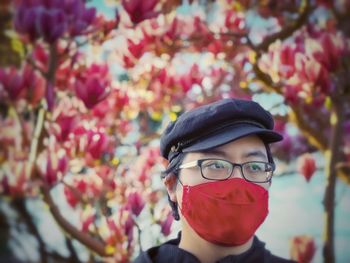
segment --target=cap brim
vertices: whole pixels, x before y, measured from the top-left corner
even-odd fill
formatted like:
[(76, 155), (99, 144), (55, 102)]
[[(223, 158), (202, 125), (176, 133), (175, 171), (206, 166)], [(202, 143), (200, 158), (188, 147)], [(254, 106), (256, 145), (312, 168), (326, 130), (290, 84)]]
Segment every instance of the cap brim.
[(252, 135), (256, 135), (260, 137), (265, 143), (272, 143), (277, 142), (283, 140), (283, 136), (276, 132), (249, 124), (241, 124), (238, 126), (225, 127), (224, 129), (220, 130), (215, 133), (210, 135), (195, 142), (181, 150), (184, 152), (192, 152), (211, 149), (222, 145), (238, 139), (247, 136)]

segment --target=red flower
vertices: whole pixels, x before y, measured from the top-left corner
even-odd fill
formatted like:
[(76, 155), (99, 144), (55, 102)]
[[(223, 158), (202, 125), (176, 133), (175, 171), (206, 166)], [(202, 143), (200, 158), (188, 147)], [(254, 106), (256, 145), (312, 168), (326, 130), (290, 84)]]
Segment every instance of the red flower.
[(127, 39), (127, 41), (128, 49), (133, 56), (134, 58), (139, 59), (143, 54), (144, 53), (146, 44), (145, 41), (139, 41), (138, 43), (134, 43), (131, 39)]
[(66, 1), (52, 0), (48, 1), (44, 0), (30, 1), (21, 0), (23, 1), (16, 1), (15, 6), (14, 24), (17, 31), (22, 34), (28, 36), (29, 40), (33, 41), (41, 36), (46, 42), (50, 43), (54, 42), (67, 32), (72, 36), (75, 36), (83, 34), (85, 30), (94, 20), (96, 11), (94, 8), (86, 8), (85, 4), (82, 0)]
[(234, 12), (236, 11), (229, 10), (226, 14), (225, 23), (225, 27), (231, 31), (234, 32), (244, 32), (245, 30), (245, 21), (244, 16), (240, 13)]
[(53, 186), (57, 181), (59, 177), (65, 174), (68, 168), (68, 158), (65, 156), (59, 158), (53, 153), (48, 153), (46, 167), (43, 172), (44, 177), (47, 183), (51, 186)]
[(137, 192), (133, 192), (128, 195), (127, 206), (129, 206), (133, 214), (137, 216), (140, 214), (144, 207), (145, 206), (145, 202), (141, 195)]
[(295, 71), (295, 57), (298, 50), (297, 48), (294, 48), (289, 45), (285, 45), (282, 48), (281, 52), (280, 50), (280, 57), (281, 67), (279, 68), (279, 72), (283, 77), (288, 78), (292, 77), (294, 75)]
[(59, 131), (56, 135), (57, 140), (61, 142), (67, 140), (70, 134), (73, 130), (77, 122), (77, 120), (76, 116), (69, 116), (62, 114), (57, 117), (56, 122), (59, 126), (60, 130)]
[(33, 84), (35, 81), (35, 76), (32, 70), (29, 66), (26, 65), (23, 69), (22, 71), (18, 71), (16, 68), (12, 67), (6, 70), (2, 69), (0, 69), (0, 87), (2, 86), (10, 100), (14, 101), (18, 99), (24, 95), (25, 90), (29, 87), (33, 86)]
[(182, 88), (185, 93), (189, 91), (195, 83), (201, 86), (203, 78), (203, 76), (199, 70), (199, 66), (197, 64), (193, 64), (188, 74), (181, 77), (180, 79), (180, 83), (182, 86)]
[(148, 1), (140, 0), (122, 0), (122, 3), (123, 7), (128, 14), (130, 18), (131, 21), (135, 24), (137, 24), (147, 19), (153, 18), (154, 17), (158, 15), (158, 13), (154, 11), (154, 9), (158, 2), (158, 0), (146, 0)]
[(79, 202), (79, 200), (76, 194), (72, 192), (72, 191), (69, 187), (65, 186), (64, 187), (64, 194), (69, 205), (73, 208), (77, 207), (76, 206)]
[(78, 191), (83, 194), (87, 192), (87, 188), (88, 186), (86, 182), (84, 181), (86, 180), (81, 180), (77, 181), (77, 182), (75, 186)]
[(314, 158), (310, 155), (312, 154), (305, 154), (299, 158), (298, 163), (298, 171), (304, 176), (307, 181), (308, 183), (316, 170), (316, 166)]
[(163, 221), (160, 222), (161, 230), (161, 231), (164, 236), (168, 236), (171, 232), (171, 227), (174, 220), (174, 218), (171, 211), (169, 211), (166, 217)]
[(109, 93), (110, 85), (110, 80), (108, 74), (108, 65), (99, 65), (93, 64), (90, 68), (86, 69), (77, 79), (75, 84), (75, 88), (76, 94), (83, 102), (88, 109), (92, 108), (101, 101), (105, 99)]
[(290, 85), (286, 85), (283, 89), (283, 92), (285, 100), (289, 103), (293, 105), (294, 104), (295, 104), (300, 100), (299, 95), (298, 95), (301, 90), (301, 87), (299, 85), (295, 86)]
[(108, 147), (108, 137), (105, 133), (99, 132), (95, 132), (91, 130), (87, 132), (87, 146), (86, 151), (95, 159), (100, 159), (105, 152), (106, 154)]
[(134, 60), (129, 57), (130, 56), (123, 55), (123, 63), (124, 67), (129, 68), (131, 68), (135, 66)]
[(312, 237), (304, 235), (300, 235), (302, 236), (297, 236), (292, 239), (291, 242), (290, 252), (291, 254), (291, 259), (295, 260), (299, 263), (310, 263), (312, 260), (316, 251), (316, 247), (315, 242)]
[(317, 40), (320, 44), (323, 50), (313, 53), (313, 55), (316, 59), (318, 61), (328, 70), (326, 71), (334, 72), (338, 68), (342, 54), (344, 52), (346, 44), (344, 42), (344, 37), (342, 36), (330, 33), (323, 33), (320, 38), (320, 39)]

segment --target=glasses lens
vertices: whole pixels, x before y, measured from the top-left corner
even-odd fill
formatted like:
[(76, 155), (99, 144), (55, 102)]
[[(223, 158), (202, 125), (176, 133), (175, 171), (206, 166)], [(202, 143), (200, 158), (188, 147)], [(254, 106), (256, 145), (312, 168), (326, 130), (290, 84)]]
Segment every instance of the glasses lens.
[(273, 168), (271, 164), (263, 162), (247, 162), (249, 163), (244, 163), (242, 166), (243, 173), (246, 179), (253, 182), (265, 182), (270, 180), (272, 176), (273, 172)]
[(232, 170), (232, 164), (226, 161), (222, 160), (204, 160), (201, 164), (201, 168), (203, 176), (208, 179), (219, 180), (227, 179), (231, 174)]

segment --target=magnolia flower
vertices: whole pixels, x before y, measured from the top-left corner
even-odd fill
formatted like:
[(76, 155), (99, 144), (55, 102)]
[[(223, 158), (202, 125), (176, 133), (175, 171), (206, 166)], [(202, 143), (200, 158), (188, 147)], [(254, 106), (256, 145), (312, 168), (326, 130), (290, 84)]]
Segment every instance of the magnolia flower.
[(158, 4), (158, 0), (146, 0), (148, 1), (140, 0), (122, 0), (122, 3), (123, 7), (128, 14), (130, 18), (131, 21), (135, 24), (137, 24), (147, 19), (157, 16), (158, 13), (154, 11), (155, 6)]
[(56, 153), (48, 153), (47, 160), (46, 168), (44, 168), (43, 173), (44, 178), (49, 185), (51, 186), (55, 184), (59, 178), (60, 177), (64, 175), (68, 169), (68, 157), (64, 156), (59, 157), (54, 154)]
[(304, 176), (308, 183), (316, 170), (316, 166), (315, 161), (311, 154), (305, 154), (301, 156), (298, 161), (298, 172)]
[(106, 134), (102, 132), (95, 132), (90, 130), (86, 132), (87, 138), (87, 143), (86, 152), (90, 154), (94, 159), (100, 159), (104, 153), (106, 153), (108, 149), (108, 139), (109, 141), (107, 134)]
[(300, 263), (308, 263), (312, 262), (312, 260), (316, 251), (316, 247), (315, 242), (312, 237), (304, 235), (300, 235), (302, 236), (297, 236), (292, 239), (290, 245), (290, 247), (291, 259), (295, 260)]
[(73, 192), (69, 187), (65, 186), (64, 187), (64, 194), (66, 198), (68, 204), (73, 208), (75, 208), (79, 202), (79, 200), (78, 196), (74, 193)]
[(245, 30), (245, 18), (243, 14), (243, 13), (236, 12), (232, 10), (230, 10), (226, 13), (225, 22), (225, 27), (231, 31), (236, 32), (244, 32)]
[(97, 104), (106, 98), (109, 93), (110, 80), (108, 76), (108, 65), (101, 65), (93, 64), (87, 69), (83, 72), (81, 74), (77, 79), (75, 83), (75, 88), (76, 94), (83, 102), (88, 109), (92, 108)]
[(133, 192), (129, 194), (127, 200), (127, 206), (129, 206), (131, 210), (132, 213), (136, 216), (138, 216), (141, 212), (143, 209), (145, 205), (145, 202), (141, 195), (137, 192)]
[(52, 43), (59, 39), (63, 34), (68, 33), (72, 36), (76, 36), (84, 33), (85, 29), (93, 22), (97, 11), (93, 8), (86, 8), (83, 0), (52, 0), (48, 1), (44, 0), (30, 1), (21, 0), (16, 2), (14, 21), (15, 29), (20, 33), (28, 36), (29, 40), (33, 41), (38, 38), (42, 37), (47, 43)]
[(171, 227), (174, 220), (174, 218), (171, 211), (169, 211), (166, 217), (163, 221), (160, 222), (161, 229), (161, 233), (165, 236), (168, 236), (171, 232)]
[(62, 114), (57, 117), (56, 122), (57, 123), (59, 127), (59, 131), (56, 134), (56, 136), (57, 140), (61, 142), (66, 140), (70, 137), (69, 136), (73, 130), (77, 122), (77, 117), (75, 116), (71, 116)]
[(0, 69), (0, 88), (2, 87), (9, 98), (10, 100), (14, 101), (16, 100), (23, 95), (26, 88), (33, 82), (34, 76), (34, 75), (31, 69), (27, 66), (25, 66), (23, 70), (24, 71), (18, 71), (16, 68), (12, 67), (5, 70), (4, 69)]

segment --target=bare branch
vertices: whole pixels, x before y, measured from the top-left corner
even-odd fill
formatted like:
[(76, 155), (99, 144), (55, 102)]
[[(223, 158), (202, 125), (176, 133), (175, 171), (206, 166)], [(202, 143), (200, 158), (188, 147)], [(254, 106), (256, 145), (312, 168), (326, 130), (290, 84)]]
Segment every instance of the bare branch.
[(328, 147), (328, 141), (324, 134), (322, 133), (322, 129), (315, 128), (310, 125), (309, 121), (305, 118), (305, 114), (300, 107), (290, 105), (292, 110), (291, 115), (291, 121), (294, 121), (307, 139), (310, 144), (315, 146), (318, 149), (322, 151), (326, 151)]
[(266, 88), (271, 90), (272, 91), (277, 93), (278, 94), (282, 94), (282, 90), (281, 89), (283, 85), (279, 82), (280, 83), (275, 83), (272, 79), (270, 75), (262, 71), (258, 65), (258, 61), (256, 61), (253, 65), (253, 70), (258, 80), (262, 81), (266, 86)]
[(62, 215), (59, 209), (54, 202), (51, 196), (49, 186), (44, 184), (42, 188), (43, 198), (46, 203), (49, 207), (51, 213), (56, 221), (63, 230), (67, 233), (90, 249), (95, 252), (101, 256), (105, 257), (110, 256), (105, 249), (105, 244), (99, 240), (92, 237), (88, 234), (78, 229), (65, 219)]
[(277, 40), (284, 40), (291, 36), (293, 33), (299, 29), (306, 23), (307, 19), (312, 12), (315, 8), (316, 7), (311, 6), (309, 0), (305, 1), (301, 5), (305, 4), (305, 5), (299, 16), (295, 21), (295, 22), (285, 27), (280, 31), (276, 33), (266, 37), (262, 42), (253, 48), (254, 50), (259, 52), (264, 51), (266, 52), (271, 44)]
[(24, 200), (25, 199), (18, 198), (17, 199), (13, 199), (11, 203), (12, 207), (17, 211), (20, 217), (28, 227), (28, 231), (35, 237), (38, 242), (41, 260), (40, 261), (44, 263), (48, 262), (47, 253), (45, 243), (42, 238), (35, 224), (31, 215), (28, 211), (25, 205)]
[(34, 134), (32, 142), (30, 148), (29, 158), (28, 162), (26, 166), (26, 174), (27, 178), (30, 178), (31, 176), (35, 160), (36, 160), (39, 142), (43, 128), (44, 121), (45, 115), (45, 110), (42, 108), (40, 108), (39, 111), (36, 125), (35, 126)]

